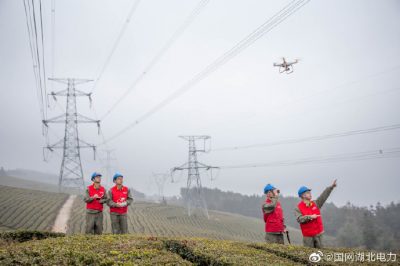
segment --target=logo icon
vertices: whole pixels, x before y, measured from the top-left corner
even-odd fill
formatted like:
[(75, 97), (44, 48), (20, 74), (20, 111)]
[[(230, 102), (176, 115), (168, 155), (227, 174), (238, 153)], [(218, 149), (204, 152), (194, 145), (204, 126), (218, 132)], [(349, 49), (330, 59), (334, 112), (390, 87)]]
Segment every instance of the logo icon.
[(321, 261), (322, 256), (323, 258), (323, 253), (320, 251), (312, 253), (311, 253), (309, 257), (309, 261), (312, 262), (316, 263), (317, 262)]

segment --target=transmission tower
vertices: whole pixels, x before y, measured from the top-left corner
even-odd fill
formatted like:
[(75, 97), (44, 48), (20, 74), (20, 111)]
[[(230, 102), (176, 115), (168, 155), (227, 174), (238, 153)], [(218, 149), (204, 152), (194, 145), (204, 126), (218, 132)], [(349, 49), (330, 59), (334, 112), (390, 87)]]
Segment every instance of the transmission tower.
[(164, 194), (164, 189), (166, 181), (169, 178), (170, 174), (168, 173), (153, 173), (153, 177), (157, 187), (158, 191), (158, 195), (161, 203), (166, 204), (166, 200)]
[(105, 158), (102, 158), (100, 159), (103, 165), (103, 167), (106, 173), (106, 178), (103, 178), (103, 182), (107, 187), (111, 187), (112, 185), (111, 179), (112, 175), (113, 169), (115, 169), (113, 161), (117, 161), (116, 157), (113, 156), (113, 154), (115, 150), (113, 149), (106, 149), (101, 151), (105, 153)]
[[(187, 170), (188, 174), (187, 181), (187, 185), (185, 193), (184, 199), (183, 199), (186, 204), (189, 217), (196, 208), (200, 208), (207, 218), (209, 217), (207, 206), (205, 199), (204, 194), (201, 183), (200, 169), (210, 170), (219, 168), (211, 166), (198, 162), (197, 155), (198, 152), (206, 152), (206, 141), (210, 139), (210, 136), (179, 136), (183, 139), (188, 141), (189, 147), (188, 162), (179, 167), (172, 168), (172, 172), (180, 170)], [(203, 145), (202, 149), (197, 149), (196, 142), (202, 141)]]
[(89, 82), (92, 80), (82, 79), (69, 79), (49, 79), (60, 83), (67, 84), (67, 89), (56, 92), (51, 92), (50, 94), (56, 102), (58, 96), (66, 97), (66, 112), (53, 118), (47, 119), (42, 121), (45, 127), (47, 128), (49, 123), (65, 123), (64, 138), (51, 145), (49, 144), (43, 148), (52, 151), (55, 149), (63, 149), (63, 153), (58, 185), (61, 192), (64, 188), (73, 188), (84, 189), (84, 184), (83, 173), (80, 152), (80, 148), (92, 148), (95, 160), (95, 155), (96, 147), (80, 139), (78, 131), (78, 123), (96, 123), (98, 128), (98, 134), (100, 131), (100, 120), (95, 120), (82, 115), (77, 112), (77, 104), (76, 97), (87, 96), (91, 102), (91, 94), (80, 91), (75, 88), (75, 86), (84, 83)]

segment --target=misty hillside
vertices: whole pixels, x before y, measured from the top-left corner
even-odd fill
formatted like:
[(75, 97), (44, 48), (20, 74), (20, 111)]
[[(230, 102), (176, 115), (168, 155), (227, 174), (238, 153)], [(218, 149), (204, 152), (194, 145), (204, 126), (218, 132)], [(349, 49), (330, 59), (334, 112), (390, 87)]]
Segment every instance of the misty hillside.
[(8, 176), (15, 177), (26, 180), (39, 182), (49, 184), (57, 185), (58, 183), (58, 179), (59, 179), (57, 174), (51, 174), (34, 170), (24, 169), (19, 168), (17, 169), (4, 170), (5, 175)]
[[(224, 239), (260, 242), (264, 241), (263, 222), (258, 219), (224, 212), (210, 211), (210, 220), (203, 216), (195, 214), (189, 217), (183, 207), (144, 202), (136, 202), (129, 208), (128, 227), (130, 232), (152, 236), (203, 237), (214, 239)], [(35, 230), (51, 230), (59, 210), (68, 197), (66, 194), (16, 188), (4, 186), (0, 186), (0, 201), (2, 202), (0, 212), (0, 230), (4, 231), (24, 229)], [(84, 233), (85, 215), (85, 205), (81, 197), (77, 197), (74, 202), (71, 215), (67, 223), (67, 234)], [(298, 229), (290, 228), (291, 240), (294, 244), (301, 244), (301, 235)], [(110, 220), (106, 207), (104, 218), (104, 232), (111, 233)], [(334, 245), (334, 239), (327, 237), (327, 245)], [(52, 208), (42, 208), (48, 205)], [(26, 204), (19, 204), (22, 200)]]
[[(55, 192), (59, 192), (58, 183), (58, 176), (37, 171), (23, 169), (9, 170), (5, 170), (0, 171), (0, 185), (9, 186), (30, 189), (36, 189), (46, 191)], [(145, 194), (132, 188), (131, 188), (136, 198), (144, 199), (146, 196)], [(79, 189), (69, 188), (65, 188), (63, 192), (75, 194), (76, 193), (80, 193)], [(89, 183), (86, 184), (89, 185)]]
[[(399, 226), (400, 214), (400, 205), (394, 203), (387, 206), (380, 206), (379, 204), (373, 208), (358, 207), (349, 204), (343, 207), (338, 207), (331, 203), (326, 203), (322, 209), (322, 213), (325, 227), (326, 237), (330, 245), (337, 245), (347, 247), (361, 247), (382, 250), (400, 250), (400, 230)], [(218, 189), (212, 189), (204, 188), (205, 197), (210, 210), (218, 211), (211, 213), (219, 214), (219, 212), (239, 214), (242, 220), (248, 217), (253, 217), (248, 224), (251, 225), (253, 238), (262, 241), (263, 220), (261, 214), (261, 203), (265, 200), (263, 196), (254, 195), (250, 196), (231, 192), (225, 192)], [(52, 185), (10, 177), (0, 177), (0, 185), (10, 186), (31, 189), (43, 190), (50, 192), (57, 192), (58, 188), (54, 185)], [(284, 211), (286, 222), (293, 232), (294, 237), (296, 243), (300, 243), (298, 236), (299, 226), (295, 220), (293, 210), (299, 199), (292, 197), (286, 197), (282, 196), (280, 200)], [(165, 206), (152, 203), (140, 202), (134, 207), (138, 213), (143, 213), (147, 214), (147, 210), (155, 211), (157, 208), (174, 210), (174, 212), (178, 211), (179, 215), (185, 215), (185, 210), (181, 207), (182, 201), (172, 201), (169, 206)], [(76, 214), (71, 219), (71, 227), (68, 231), (69, 233), (78, 232), (83, 232), (84, 216), (83, 202), (76, 200), (74, 209)], [(153, 229), (144, 227), (140, 222), (134, 222), (136, 218), (134, 211), (130, 213), (135, 217), (131, 224), (135, 232), (152, 232)], [(197, 232), (202, 236), (211, 234), (208, 232), (201, 232), (189, 225), (188, 232)], [(105, 228), (109, 231), (109, 218), (105, 217)], [(168, 230), (160, 235), (177, 235), (174, 233), (166, 233)], [(171, 223), (172, 219), (170, 216), (167, 220), (167, 224)], [(223, 238), (231, 239), (229, 236), (222, 234)], [(215, 228), (211, 230), (219, 231), (219, 229)]]
[[(337, 207), (334, 203), (326, 202), (321, 209), (324, 225), (326, 235), (337, 238), (337, 245), (351, 247), (363, 247), (382, 250), (400, 250), (400, 203), (392, 203), (386, 206), (378, 205), (369, 207), (370, 208), (354, 206), (349, 203), (345, 206), (341, 207)], [(261, 195), (243, 195), (239, 193), (222, 191), (219, 189), (214, 189), (204, 188), (204, 193), (207, 205), (209, 209), (241, 214), (247, 216), (256, 218), (262, 220), (261, 204), (265, 201), (265, 196)], [(294, 209), (297, 205), (300, 199), (293, 197), (280, 196), (280, 200), (284, 213), (286, 224), (291, 227), (300, 229), (294, 215)], [(181, 195), (185, 195), (185, 189), (181, 189)]]

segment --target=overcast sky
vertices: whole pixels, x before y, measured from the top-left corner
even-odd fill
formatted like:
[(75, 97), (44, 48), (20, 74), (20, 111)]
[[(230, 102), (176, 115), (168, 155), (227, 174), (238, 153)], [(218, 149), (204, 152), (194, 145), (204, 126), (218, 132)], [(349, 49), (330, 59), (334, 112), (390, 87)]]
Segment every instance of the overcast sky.
[[(148, 194), (157, 193), (151, 172), (164, 172), (187, 161), (188, 144), (178, 135), (211, 135), (213, 149), (291, 139), (391, 125), (400, 123), (400, 1), (334, 0), (328, 1), (312, 1), (219, 69), (168, 105), (109, 143), (107, 147), (115, 149), (114, 169), (123, 172), (127, 184)], [(105, 138), (109, 138), (144, 114), (286, 5), (289, 1), (245, 0), (211, 0), (193, 22), (134, 89), (101, 123)], [(0, 164), (7, 169), (22, 168), (58, 173), (62, 159), (56, 153), (45, 163), (42, 157), (42, 146), (46, 143), (42, 133), (41, 118), (31, 58), (23, 1), (0, 0)], [(242, 169), (222, 169), (215, 181), (202, 175), (203, 185), (248, 194), (260, 194), (266, 183), (273, 183), (286, 195), (296, 195), (298, 187), (304, 185), (311, 187), (316, 195), (336, 177), (339, 185), (329, 200), (341, 205), (348, 201), (361, 205), (399, 201), (400, 173), (400, 158)], [(45, 31), (45, 63), (50, 78), (54, 61), (54, 77), (88, 78), (97, 79), (134, 1), (110, 0), (56, 0), (54, 59), (52, 53), (51, 0), (43, 0), (43, 20)], [(129, 87), (199, 2), (183, 0), (148, 0), (140, 2), (118, 46), (94, 91), (92, 110), (86, 98), (78, 101), (78, 111), (89, 117), (102, 116)], [(400, 147), (400, 129), (383, 132), (319, 141), (232, 151), (213, 151), (199, 156), (199, 160), (209, 165), (222, 166), (281, 161)], [(301, 59), (292, 75), (280, 74), (273, 66), (282, 56)], [(103, 171), (100, 161), (93, 161), (91, 151), (82, 151), (85, 179), (94, 171)], [(81, 138), (96, 145), (102, 141), (94, 125), (81, 125), (79, 129)], [(179, 183), (166, 182), (166, 195), (176, 195), (185, 183), (185, 172)], [(49, 135), (52, 143), (63, 136), (63, 125), (50, 125), (54, 133)], [(50, 100), (49, 118), (61, 112)], [(52, 84), (48, 81), (48, 91), (65, 89), (63, 84)], [(93, 85), (89, 83), (78, 88), (89, 92)], [(64, 99), (59, 98), (61, 108), (65, 106)], [(97, 157), (105, 157), (100, 151)]]

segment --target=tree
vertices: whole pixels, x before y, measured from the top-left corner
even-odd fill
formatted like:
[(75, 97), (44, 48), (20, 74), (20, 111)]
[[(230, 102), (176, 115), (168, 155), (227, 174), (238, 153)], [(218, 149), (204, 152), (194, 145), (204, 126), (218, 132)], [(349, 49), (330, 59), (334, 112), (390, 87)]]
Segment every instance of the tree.
[(364, 214), (364, 218), (361, 222), (362, 229), (363, 243), (366, 248), (370, 249), (374, 249), (377, 245), (377, 240), (378, 240), (376, 232), (376, 226), (374, 222), (374, 217), (370, 211), (365, 211)]

